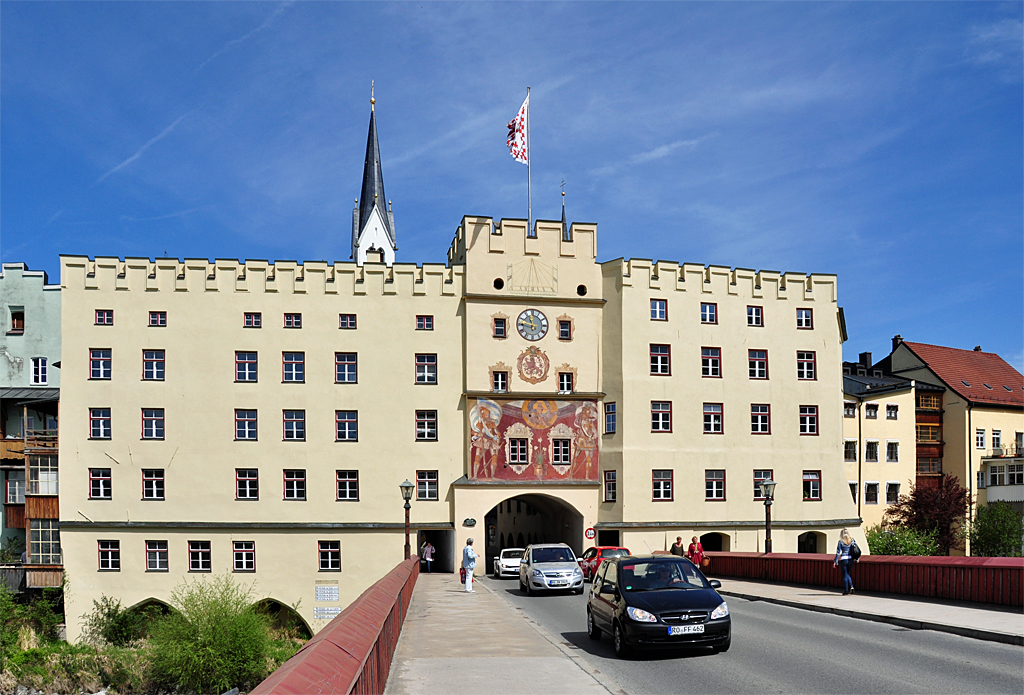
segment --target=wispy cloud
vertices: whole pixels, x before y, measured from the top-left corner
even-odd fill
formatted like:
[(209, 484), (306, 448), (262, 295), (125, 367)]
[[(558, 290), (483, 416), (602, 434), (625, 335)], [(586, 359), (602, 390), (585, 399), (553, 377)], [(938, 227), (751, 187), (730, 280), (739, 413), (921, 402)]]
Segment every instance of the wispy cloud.
[(60, 209), (50, 217), (47, 221), (44, 226), (49, 226), (54, 222), (62, 215), (64, 211), (63, 209)]
[(135, 153), (125, 160), (105, 173), (96, 180), (93, 185), (97, 185), (113, 174), (127, 166), (141, 157), (141, 155), (153, 145), (171, 133), (176, 126), (193, 112), (190, 111), (177, 119), (160, 133), (148, 141), (138, 149)]
[(196, 72), (200, 71), (212, 61), (221, 56), (268, 28), (276, 17), (277, 17), (287, 9), (294, 3), (290, 1), (277, 5), (268, 17), (257, 27), (239, 38), (227, 42), (224, 46), (209, 57), (196, 68)]
[(972, 27), (969, 45), (965, 50), (968, 60), (979, 65), (1001, 62), (1005, 59), (1011, 59), (1019, 64), (1021, 51), (1024, 46), (1024, 24), (1017, 18), (1008, 18), (990, 24)]
[(131, 222), (147, 222), (158, 221), (175, 218), (182, 217), (192, 213), (202, 211), (213, 206), (205, 205), (204, 206), (194, 207), (166, 214), (152, 217), (137, 217), (126, 215), (121, 215), (121, 220)]
[(693, 149), (706, 140), (717, 136), (717, 133), (710, 133), (697, 138), (684, 140), (679, 140), (668, 144), (662, 145), (646, 152), (639, 153), (630, 158), (630, 163), (634, 164), (652, 161), (662, 159), (668, 156), (680, 148), (684, 148)]

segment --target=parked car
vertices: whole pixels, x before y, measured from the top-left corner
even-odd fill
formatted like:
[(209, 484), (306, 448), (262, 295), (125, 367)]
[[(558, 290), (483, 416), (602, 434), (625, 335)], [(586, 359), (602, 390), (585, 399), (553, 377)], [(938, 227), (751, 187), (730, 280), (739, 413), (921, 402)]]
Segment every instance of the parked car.
[(494, 558), (493, 567), (493, 575), (495, 579), (507, 576), (519, 576), (519, 568), (524, 552), (524, 548), (508, 548), (501, 551), (499, 555)]
[(578, 562), (585, 579), (592, 579), (595, 573), (603, 560), (609, 557), (625, 556), (631, 554), (627, 548), (615, 546), (596, 546), (590, 548), (579, 557)]
[(557, 544), (535, 544), (527, 547), (519, 568), (519, 578), (520, 586), (529, 596), (538, 591), (551, 590), (571, 590), (578, 594), (583, 593), (583, 574), (578, 565), (577, 559), (571, 548), (562, 542)]
[(587, 604), (588, 635), (597, 641), (605, 631), (612, 636), (616, 654), (624, 658), (634, 649), (689, 646), (708, 646), (719, 652), (727, 651), (731, 645), (731, 620), (728, 605), (715, 590), (722, 585), (716, 580), (708, 581), (697, 567), (687, 559), (674, 556), (646, 555), (608, 558), (602, 564), (594, 578)]

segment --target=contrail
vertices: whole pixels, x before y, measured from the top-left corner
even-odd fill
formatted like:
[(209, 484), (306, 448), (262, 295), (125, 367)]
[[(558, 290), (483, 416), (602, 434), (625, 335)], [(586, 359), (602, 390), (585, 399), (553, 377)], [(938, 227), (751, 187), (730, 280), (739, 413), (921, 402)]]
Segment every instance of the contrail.
[(201, 71), (205, 66), (218, 57), (229, 51), (237, 45), (247, 40), (268, 27), (272, 20), (294, 3), (286, 2), (277, 6), (274, 10), (264, 21), (261, 25), (239, 38), (231, 40), (220, 49), (204, 61), (196, 68), (196, 72)]
[(97, 185), (114, 173), (122, 169), (139, 158), (146, 150), (169, 134), (178, 124), (194, 111), (190, 111), (180, 117), (156, 136), (147, 142), (128, 158), (104, 174), (95, 181), (93, 185)]

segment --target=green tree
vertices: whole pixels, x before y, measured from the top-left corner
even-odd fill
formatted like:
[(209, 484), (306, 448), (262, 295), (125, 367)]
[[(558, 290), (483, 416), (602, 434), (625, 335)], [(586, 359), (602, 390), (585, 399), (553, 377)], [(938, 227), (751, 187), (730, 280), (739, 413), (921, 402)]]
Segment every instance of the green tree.
[(866, 537), (872, 555), (927, 556), (938, 554), (937, 531), (923, 532), (908, 527), (894, 526), (884, 526), (880, 524), (866, 529)]
[(978, 508), (976, 516), (970, 527), (971, 555), (979, 557), (1021, 557), (1024, 540), (1024, 516), (1006, 502), (999, 501)]
[(948, 555), (951, 548), (963, 548), (963, 528), (970, 500), (969, 492), (961, 486), (957, 477), (952, 475), (944, 475), (938, 487), (924, 487), (913, 485), (909, 494), (900, 495), (899, 500), (884, 513), (884, 524), (888, 527), (898, 527), (911, 528), (924, 533), (935, 532), (939, 555)]

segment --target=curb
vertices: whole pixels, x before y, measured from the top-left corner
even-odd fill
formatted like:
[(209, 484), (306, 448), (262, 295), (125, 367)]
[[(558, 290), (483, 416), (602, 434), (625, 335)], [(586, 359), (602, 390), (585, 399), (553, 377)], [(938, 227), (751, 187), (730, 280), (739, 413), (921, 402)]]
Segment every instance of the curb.
[(754, 601), (761, 601), (809, 611), (832, 614), (844, 617), (885, 623), (916, 630), (933, 630), (980, 640), (997, 642), (1020, 646), (1024, 646), (1024, 635), (939, 623), (930, 622), (879, 614), (812, 604), (733, 591), (718, 589), (718, 594)]

